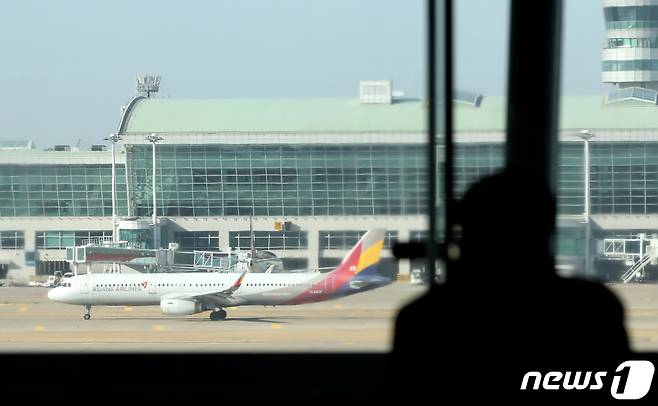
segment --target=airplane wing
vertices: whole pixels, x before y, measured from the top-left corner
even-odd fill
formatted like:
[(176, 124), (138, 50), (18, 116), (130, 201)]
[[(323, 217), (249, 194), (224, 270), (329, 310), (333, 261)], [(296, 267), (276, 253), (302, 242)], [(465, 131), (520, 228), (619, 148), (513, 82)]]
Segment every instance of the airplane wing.
[(203, 293), (187, 294), (176, 296), (179, 299), (193, 299), (199, 302), (219, 307), (227, 306), (233, 303), (234, 299), (232, 293), (241, 287), (244, 278), (248, 270), (245, 270), (231, 287), (222, 291), (215, 291)]

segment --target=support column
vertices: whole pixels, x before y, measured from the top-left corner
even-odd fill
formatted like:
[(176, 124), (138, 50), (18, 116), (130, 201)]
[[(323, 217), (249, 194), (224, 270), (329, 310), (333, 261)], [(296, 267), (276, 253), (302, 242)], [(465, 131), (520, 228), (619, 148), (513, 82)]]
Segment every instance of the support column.
[(319, 266), (319, 228), (307, 228), (308, 252), (309, 253), (308, 260), (308, 265), (309, 269), (317, 269)]
[[(6, 277), (13, 279), (15, 283), (21, 284), (23, 283), (27, 284), (31, 278), (33, 278), (36, 274), (36, 230), (32, 227), (26, 226), (23, 228), (24, 234), (24, 249), (16, 251), (18, 255), (11, 261), (18, 267), (11, 270), (11, 266)], [(27, 265), (26, 256), (28, 252), (32, 252), (34, 256), (35, 265)]]
[(223, 226), (218, 230), (219, 234), (219, 247), (215, 247), (219, 250), (222, 251), (229, 249), (227, 248), (235, 248), (229, 246), (229, 229), (227, 225), (228, 224), (223, 224)]

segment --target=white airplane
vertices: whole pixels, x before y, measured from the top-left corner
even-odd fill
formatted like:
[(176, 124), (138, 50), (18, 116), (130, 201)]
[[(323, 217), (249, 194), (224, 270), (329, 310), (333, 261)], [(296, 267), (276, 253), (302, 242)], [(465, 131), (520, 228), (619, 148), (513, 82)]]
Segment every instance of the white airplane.
[(224, 320), (227, 315), (225, 308), (246, 305), (292, 305), (330, 300), (390, 284), (393, 280), (377, 273), (385, 233), (384, 229), (373, 229), (366, 233), (337, 268), (327, 273), (312, 272), (276, 273), (214, 273), (95, 274), (91, 273), (63, 278), (58, 286), (49, 291), (48, 298), (54, 301), (85, 306), (84, 320), (90, 319), (91, 307), (96, 305), (117, 306), (139, 306), (160, 305), (162, 313), (168, 315), (190, 315), (210, 310), (210, 320)]

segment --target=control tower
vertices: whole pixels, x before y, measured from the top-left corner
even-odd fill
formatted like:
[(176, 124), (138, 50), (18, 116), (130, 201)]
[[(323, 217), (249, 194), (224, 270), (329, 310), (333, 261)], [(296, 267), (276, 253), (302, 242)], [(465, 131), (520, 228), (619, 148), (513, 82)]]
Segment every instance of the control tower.
[(616, 84), (619, 89), (638, 88), (658, 91), (658, 0), (603, 0), (603, 6), (607, 37), (606, 42), (602, 55), (602, 82)]

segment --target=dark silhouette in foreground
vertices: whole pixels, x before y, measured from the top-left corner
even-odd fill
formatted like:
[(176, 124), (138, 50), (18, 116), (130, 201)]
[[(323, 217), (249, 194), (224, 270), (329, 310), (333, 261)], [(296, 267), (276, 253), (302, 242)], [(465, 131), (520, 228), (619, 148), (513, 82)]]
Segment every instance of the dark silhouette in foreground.
[(434, 388), (437, 394), (463, 395), (470, 396), (480, 388), (491, 392), (518, 391), (524, 373), (528, 371), (572, 368), (586, 371), (595, 364), (606, 367), (628, 356), (628, 344), (623, 322), (624, 315), (621, 303), (605, 286), (589, 281), (559, 278), (555, 273), (551, 239), (555, 228), (555, 205), (549, 189), (540, 179), (532, 178), (519, 170), (508, 170), (484, 179), (470, 188), (458, 206), (458, 222), (461, 226), (460, 258), (448, 271), (446, 284), (432, 287), (429, 292), (401, 310), (396, 323), (394, 346), (386, 379), (396, 376), (414, 376), (414, 387), (428, 391)]

